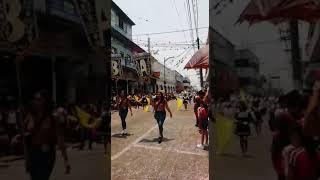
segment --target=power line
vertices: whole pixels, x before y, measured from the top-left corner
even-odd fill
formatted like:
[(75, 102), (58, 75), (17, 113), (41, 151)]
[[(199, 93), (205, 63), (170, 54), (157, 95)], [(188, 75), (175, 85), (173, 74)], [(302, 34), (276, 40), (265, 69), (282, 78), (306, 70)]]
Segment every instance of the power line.
[[(190, 28), (192, 29), (177, 30), (173, 31), (159, 32), (150, 33), (140, 34), (136, 34), (131, 36), (144, 36), (148, 35), (146, 36), (151, 35), (165, 34), (174, 33), (183, 32), (195, 30), (194, 28)], [(210, 27), (199, 27), (201, 28), (197, 28), (200, 29), (206, 29)]]
[[(170, 1), (172, 2), (174, 6), (179, 19), (180, 20), (182, 20), (181, 19), (178, 9), (176, 5), (176, 1), (174, 0)], [(185, 32), (183, 32), (185, 40), (186, 38), (187, 40)], [(181, 21), (180, 21), (179, 22), (179, 23), (181, 27), (182, 29), (183, 27), (181, 23)]]
[[(190, 30), (191, 28), (190, 34), (192, 42), (195, 42), (194, 39), (193, 31), (192, 20), (191, 10), (190, 5), (190, 1), (188, 0), (186, 0), (187, 17), (188, 19)], [(195, 52), (195, 47), (194, 50)]]

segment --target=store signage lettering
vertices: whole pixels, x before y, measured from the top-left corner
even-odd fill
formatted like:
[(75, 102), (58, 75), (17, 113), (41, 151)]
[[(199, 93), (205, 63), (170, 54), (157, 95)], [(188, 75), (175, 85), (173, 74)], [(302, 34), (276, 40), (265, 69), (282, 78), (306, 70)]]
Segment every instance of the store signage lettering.
[(103, 35), (105, 31), (109, 28), (109, 20), (107, 16), (108, 3), (107, 1), (95, 0), (74, 0), (77, 9), (80, 14), (81, 19), (84, 27), (86, 29), (87, 37), (89, 42), (92, 46), (97, 47), (101, 46), (104, 47), (105, 45), (103, 39), (104, 39)]
[(29, 44), (31, 40), (35, 37), (34, 8), (33, 0), (0, 0), (0, 41), (10, 43), (14, 43), (20, 46), (25, 46)]
[(112, 57), (111, 63), (112, 67), (112, 78), (117, 78), (123, 74), (122, 69), (121, 62), (121, 58), (119, 57)]

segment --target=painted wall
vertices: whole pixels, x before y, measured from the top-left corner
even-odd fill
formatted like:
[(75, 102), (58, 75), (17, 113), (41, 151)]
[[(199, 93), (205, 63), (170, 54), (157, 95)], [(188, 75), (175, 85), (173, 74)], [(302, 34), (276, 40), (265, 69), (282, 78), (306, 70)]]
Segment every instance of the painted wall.
[(125, 66), (132, 69), (136, 70), (136, 64), (134, 62), (133, 58), (133, 54), (131, 50), (131, 49), (128, 48), (122, 43), (116, 39), (115, 38), (111, 38), (111, 46), (117, 50), (117, 53), (115, 54), (121, 54), (122, 52), (125, 58), (122, 59), (121, 64), (123, 66)]
[(123, 35), (132, 40), (132, 26), (128, 23), (124, 21), (123, 23), (124, 29), (120, 28), (119, 25), (119, 17), (115, 10), (112, 9), (111, 12), (111, 23), (112, 27), (116, 29), (118, 31)]

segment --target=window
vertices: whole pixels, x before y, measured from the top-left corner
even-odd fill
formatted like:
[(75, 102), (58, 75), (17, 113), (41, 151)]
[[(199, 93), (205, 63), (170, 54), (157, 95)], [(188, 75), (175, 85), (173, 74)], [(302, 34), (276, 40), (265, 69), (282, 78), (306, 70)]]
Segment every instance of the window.
[(120, 16), (119, 19), (119, 27), (122, 29), (124, 29), (124, 23), (122, 18)]

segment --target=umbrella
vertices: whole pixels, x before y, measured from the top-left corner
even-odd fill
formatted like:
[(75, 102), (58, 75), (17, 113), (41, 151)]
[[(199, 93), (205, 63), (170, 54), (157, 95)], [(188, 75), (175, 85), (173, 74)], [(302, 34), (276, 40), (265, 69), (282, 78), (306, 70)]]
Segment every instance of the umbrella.
[(318, 0), (272, 0), (272, 2), (269, 0), (252, 0), (247, 6), (241, 14), (237, 22), (242, 23), (243, 21), (247, 21), (251, 24), (257, 23), (263, 21), (269, 21), (274, 24), (278, 24), (286, 20), (291, 19), (295, 19), (307, 21), (311, 22), (314, 21), (320, 17), (319, 4)]
[(192, 57), (189, 61), (184, 68), (185, 69), (199, 69), (201, 68), (208, 69), (209, 65), (209, 45), (206, 45), (198, 50)]

